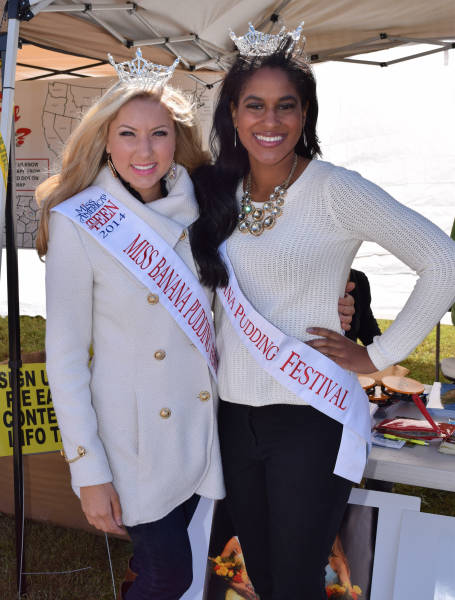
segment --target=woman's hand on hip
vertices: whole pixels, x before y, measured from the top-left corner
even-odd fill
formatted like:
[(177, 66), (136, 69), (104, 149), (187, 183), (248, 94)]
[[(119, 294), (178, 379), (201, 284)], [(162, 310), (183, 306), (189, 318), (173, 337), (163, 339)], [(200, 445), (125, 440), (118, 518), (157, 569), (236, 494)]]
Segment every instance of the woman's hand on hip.
[(340, 320), (341, 328), (345, 331), (349, 331), (351, 328), (351, 324), (353, 316), (355, 313), (355, 304), (353, 296), (349, 294), (355, 287), (355, 283), (348, 281), (345, 290), (345, 295), (339, 298), (338, 305), (338, 312)]
[(93, 526), (107, 533), (124, 534), (125, 530), (123, 526), (122, 517), (122, 512), (119, 498), (112, 483), (105, 483), (91, 486), (85, 486), (80, 488), (80, 496), (82, 509), (89, 523)]
[(356, 343), (342, 335), (334, 331), (324, 328), (317, 327), (307, 328), (307, 332), (321, 337), (307, 342), (306, 343), (332, 360), (345, 369), (351, 371), (358, 373), (371, 373), (377, 370), (370, 358), (366, 348)]

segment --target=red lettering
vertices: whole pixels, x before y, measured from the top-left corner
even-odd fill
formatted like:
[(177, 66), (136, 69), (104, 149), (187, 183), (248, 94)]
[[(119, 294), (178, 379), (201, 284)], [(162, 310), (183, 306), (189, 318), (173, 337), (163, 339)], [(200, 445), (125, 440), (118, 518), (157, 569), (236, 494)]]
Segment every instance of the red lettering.
[[(134, 260), (141, 250), (141, 249), (144, 244), (148, 244), (147, 240), (143, 240), (137, 247), (136, 244), (137, 242), (141, 236), (141, 235), (142, 234), (138, 233), (136, 238), (131, 242), (131, 244), (124, 249), (123, 252), (126, 252), (130, 258)], [(138, 253), (134, 256), (133, 255), (136, 251), (137, 249)]]
[(313, 373), (314, 371), (314, 370), (311, 366), (307, 366), (304, 371), (304, 375), (306, 378), (305, 382), (303, 382), (299, 381), (303, 384), (301, 385), (305, 385), (309, 380), (310, 375), (309, 375), (308, 371), (311, 370)]
[[(149, 268), (154, 256), (158, 256), (159, 254), (158, 250), (154, 249), (154, 248), (151, 244), (149, 247), (145, 249), (143, 253), (144, 255), (142, 262), (139, 264), (136, 260), (136, 264), (138, 264), (142, 270)], [(148, 260), (147, 264), (144, 264), (147, 259), (149, 259)]]
[(343, 408), (343, 403), (348, 393), (348, 389), (347, 391), (346, 389), (343, 397), (339, 405), (337, 403), (338, 408), (344, 411), (348, 407), (344, 406)]
[(328, 379), (328, 378), (326, 375), (325, 378), (323, 382), (320, 387), (316, 393), (316, 395), (319, 395), (320, 392), (326, 383)]
[(315, 379), (309, 388), (311, 390), (312, 390), (315, 384), (321, 376), (324, 377), (324, 375), (318, 371), (313, 371), (318, 374), (317, 375)]
[[(194, 312), (188, 319), (188, 323), (193, 327), (194, 331), (197, 327), (201, 318), (204, 319), (205, 317), (205, 312), (203, 308), (201, 308), (195, 319), (194, 316), (195, 318)], [(197, 302), (200, 304), (198, 300)]]
[(188, 314), (192, 312), (194, 316), (194, 314), (199, 308), (201, 306), (199, 300), (196, 299), (192, 305), (187, 311), (184, 315), (185, 320), (186, 319)]
[(231, 310), (233, 310), (234, 306), (235, 298), (231, 287), (229, 285), (228, 287), (224, 289), (224, 295)]
[[(267, 360), (271, 360), (275, 358), (279, 351), (279, 350), (278, 346), (274, 345), (270, 347), (269, 348), (265, 355)], [(270, 351), (272, 354), (269, 356)]]
[(330, 381), (327, 387), (327, 389), (325, 393), (324, 394), (324, 398), (327, 398), (328, 394), (332, 393), (332, 392), (336, 387), (338, 384), (335, 382), (333, 382), (333, 386), (331, 388), (332, 380), (331, 378)]
[[(256, 327), (254, 331), (250, 336), (250, 340), (255, 344), (260, 340), (262, 333), (258, 327)], [(257, 335), (259, 336), (255, 339), (252, 339)]]
[[(244, 330), (244, 332), (247, 337), (251, 335), (253, 332), (255, 328), (254, 324), (248, 319), (247, 321), (247, 325), (243, 328)], [(252, 327), (251, 328), (251, 329), (248, 328)]]
[(287, 365), (294, 366), (295, 363), (293, 362), (293, 358), (298, 357), (298, 360), (300, 360), (300, 355), (297, 353), (293, 351), (291, 351), (291, 354), (285, 362), (280, 368), (284, 373), (284, 370)]
[[(178, 308), (179, 312), (182, 312), (192, 294), (191, 290), (190, 289), (186, 290), (187, 294), (185, 297), (181, 298), (181, 296), (185, 286), (183, 282), (181, 291), (179, 293), (178, 297), (174, 303), (174, 307)], [(181, 304), (180, 308), (177, 307)]]
[(300, 359), (296, 365), (289, 375), (292, 379), (297, 380), (299, 380), (299, 375), (301, 371), (301, 367), (302, 365), (304, 366), (307, 364), (302, 361)]
[(163, 288), (162, 288), (164, 293), (166, 293), (168, 289), (175, 289), (171, 287), (170, 288), (171, 280), (172, 279), (172, 286), (173, 285), (179, 277), (178, 273), (177, 275), (176, 273), (173, 279), (172, 278), (173, 275), (174, 275), (174, 271), (173, 268), (171, 272), (169, 275), (166, 279), (166, 282)]
[(153, 279), (158, 273), (159, 273), (161, 269), (166, 263), (166, 259), (163, 257), (162, 257), (156, 266), (146, 274)]
[(156, 283), (157, 283), (158, 287), (161, 287), (161, 284), (164, 278), (167, 274), (170, 268), (170, 265), (167, 265), (164, 270), (157, 273), (153, 278)]
[(329, 399), (329, 402), (332, 402), (333, 399), (336, 399), (335, 404), (337, 407), (337, 403), (340, 397), (341, 389), (340, 387), (337, 392)]
[[(175, 294), (179, 284), (176, 284), (176, 289), (169, 295), (169, 299), (174, 302), (175, 307), (179, 302), (181, 297), (184, 290), (185, 290), (186, 285), (182, 280), (180, 288), (177, 294), (176, 295), (175, 302), (174, 299), (174, 294)], [(191, 291), (190, 294), (191, 296)]]
[(243, 315), (244, 314), (244, 310), (243, 306), (239, 303), (239, 304), (237, 308), (235, 313), (234, 314), (234, 319), (239, 314)]

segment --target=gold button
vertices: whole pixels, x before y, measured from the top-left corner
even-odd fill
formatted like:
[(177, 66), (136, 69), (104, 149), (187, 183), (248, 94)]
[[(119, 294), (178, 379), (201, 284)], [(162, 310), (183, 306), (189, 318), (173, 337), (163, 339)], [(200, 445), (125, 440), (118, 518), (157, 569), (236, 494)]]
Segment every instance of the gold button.
[(166, 356), (166, 352), (163, 350), (157, 350), (154, 354), (155, 359), (158, 360), (163, 360)]
[(73, 458), (69, 459), (67, 457), (63, 449), (62, 451), (61, 449), (60, 453), (67, 463), (71, 463), (75, 462), (86, 455), (87, 453), (86, 449), (82, 446), (78, 446), (77, 449), (77, 456)]
[(159, 296), (156, 294), (150, 293), (149, 295), (148, 293), (147, 299), (148, 303), (154, 305), (158, 303), (159, 301)]
[(179, 238), (180, 241), (182, 241), (186, 239), (187, 235), (187, 231), (185, 230), (183, 230)]
[(171, 415), (171, 410), (168, 408), (162, 408), (159, 413), (161, 418), (166, 419), (170, 417)]
[(210, 393), (207, 391), (201, 391), (198, 395), (199, 399), (202, 401), (208, 401), (210, 398)]

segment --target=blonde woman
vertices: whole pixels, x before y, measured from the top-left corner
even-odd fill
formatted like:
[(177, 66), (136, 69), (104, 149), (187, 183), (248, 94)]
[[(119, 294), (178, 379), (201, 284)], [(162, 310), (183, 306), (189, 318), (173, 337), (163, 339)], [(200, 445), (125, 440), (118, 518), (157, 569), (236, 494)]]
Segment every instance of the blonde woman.
[[(48, 376), (73, 485), (88, 521), (103, 532), (122, 533), (125, 527), (133, 541), (134, 555), (119, 597), (124, 600), (177, 599), (189, 588), (192, 578), (192, 561), (187, 529), (200, 495), (218, 499), (224, 494), (215, 417), (216, 395), (209, 364), (198, 347), (197, 330), (188, 333), (171, 309), (183, 315), (197, 302), (204, 304), (205, 291), (197, 284), (187, 230), (198, 214), (189, 172), (206, 160), (194, 126), (192, 107), (182, 94), (169, 86), (130, 81), (119, 81), (88, 111), (64, 147), (61, 171), (38, 187), (37, 197), (43, 209), (37, 244), (40, 256), (46, 255), (47, 327), (46, 342)], [(163, 253), (174, 264), (191, 288), (191, 297), (173, 280), (164, 279)], [(105, 246), (103, 236), (113, 240), (123, 236), (118, 250)], [(70, 210), (76, 194), (77, 218), (73, 220)], [(148, 241), (134, 238), (137, 225)], [(143, 284), (141, 273), (156, 288)], [(133, 229), (122, 232), (129, 223), (134, 223)]]

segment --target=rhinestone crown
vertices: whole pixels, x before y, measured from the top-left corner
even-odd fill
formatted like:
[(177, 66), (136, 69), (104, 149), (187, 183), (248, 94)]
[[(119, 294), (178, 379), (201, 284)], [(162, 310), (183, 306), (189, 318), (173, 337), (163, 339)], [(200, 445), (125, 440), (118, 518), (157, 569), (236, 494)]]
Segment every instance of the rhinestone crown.
[[(249, 21), (249, 28), (247, 33), (241, 37), (237, 37), (234, 32), (230, 29), (230, 36), (242, 56), (267, 56), (275, 53), (284, 40), (289, 37), (292, 40), (287, 52), (291, 54), (302, 34), (303, 26), (303, 22), (293, 31), (289, 31), (283, 26), (277, 34), (268, 34), (255, 30), (254, 26)], [(302, 43), (305, 43), (305, 37), (302, 35)]]
[(115, 63), (112, 55), (108, 54), (109, 61), (116, 70), (120, 81), (130, 84), (137, 85), (146, 88), (151, 88), (155, 86), (163, 87), (172, 76), (176, 67), (180, 61), (180, 57), (176, 58), (172, 65), (166, 66), (155, 64), (142, 57), (142, 53), (139, 47), (136, 52), (136, 56), (133, 60), (120, 63)]

